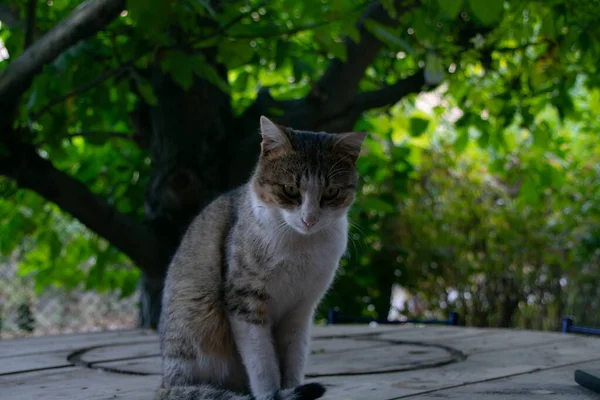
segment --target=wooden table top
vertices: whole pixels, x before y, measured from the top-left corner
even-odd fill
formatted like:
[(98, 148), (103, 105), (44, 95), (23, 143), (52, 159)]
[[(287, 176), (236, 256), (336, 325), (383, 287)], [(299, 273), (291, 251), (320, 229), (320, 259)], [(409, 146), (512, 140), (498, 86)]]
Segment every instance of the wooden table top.
[[(438, 326), (377, 326), (338, 325), (329, 327), (317, 326), (313, 329), (312, 349), (307, 369), (307, 381), (320, 381), (329, 388), (323, 399), (387, 400), (408, 398), (429, 399), (523, 399), (531, 397), (549, 399), (600, 399), (599, 395), (577, 385), (573, 378), (574, 370), (579, 369), (600, 373), (600, 338), (558, 333)], [(62, 335), (0, 341), (0, 400), (14, 400), (129, 399), (134, 400), (151, 399), (160, 379), (160, 359), (156, 333), (144, 330)]]

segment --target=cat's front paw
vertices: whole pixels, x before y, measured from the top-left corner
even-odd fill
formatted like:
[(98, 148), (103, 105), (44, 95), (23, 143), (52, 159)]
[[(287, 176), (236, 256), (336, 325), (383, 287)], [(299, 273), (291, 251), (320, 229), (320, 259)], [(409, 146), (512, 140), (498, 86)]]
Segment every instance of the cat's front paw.
[(311, 383), (300, 385), (293, 390), (295, 395), (294, 400), (312, 400), (317, 399), (323, 396), (327, 389), (320, 383), (315, 382)]

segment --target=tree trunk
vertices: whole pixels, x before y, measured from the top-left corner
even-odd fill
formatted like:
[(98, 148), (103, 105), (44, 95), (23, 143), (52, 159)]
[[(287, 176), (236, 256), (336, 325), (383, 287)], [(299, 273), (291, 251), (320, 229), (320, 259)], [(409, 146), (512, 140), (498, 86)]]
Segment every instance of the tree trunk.
[[(157, 327), (160, 311), (163, 281), (169, 262), (189, 224), (201, 209), (220, 194), (246, 179), (249, 173), (249, 167), (244, 168), (247, 174), (230, 174), (230, 144), (238, 139), (229, 96), (207, 81), (198, 78), (188, 91), (184, 90), (157, 66), (152, 69), (151, 82), (159, 103), (149, 109), (149, 149), (152, 161), (151, 177), (146, 193), (145, 216), (167, 249), (165, 257), (152, 268), (144, 268), (140, 282), (141, 299), (139, 322), (140, 326), (153, 328)], [(225, 69), (220, 69), (221, 76), (225, 79)]]

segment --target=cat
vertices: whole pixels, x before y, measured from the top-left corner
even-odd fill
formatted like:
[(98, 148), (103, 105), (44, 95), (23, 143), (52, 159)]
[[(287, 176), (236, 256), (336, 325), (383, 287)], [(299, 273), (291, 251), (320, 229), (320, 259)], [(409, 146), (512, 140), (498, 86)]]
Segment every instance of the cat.
[(309, 345), (311, 324), (316, 307), (330, 286), (342, 256), (346, 251), (348, 231), (348, 211), (354, 201), (358, 176), (356, 165), (366, 135), (364, 131), (338, 134), (302, 131), (278, 125), (262, 115), (260, 120), (261, 152), (251, 178), (247, 183), (219, 197), (207, 206), (192, 222), (173, 257), (166, 276), (159, 333), (163, 366), (163, 381), (154, 398), (162, 400), (186, 399), (191, 400), (306, 400), (320, 398), (326, 390), (320, 383), (303, 383), (304, 371)]

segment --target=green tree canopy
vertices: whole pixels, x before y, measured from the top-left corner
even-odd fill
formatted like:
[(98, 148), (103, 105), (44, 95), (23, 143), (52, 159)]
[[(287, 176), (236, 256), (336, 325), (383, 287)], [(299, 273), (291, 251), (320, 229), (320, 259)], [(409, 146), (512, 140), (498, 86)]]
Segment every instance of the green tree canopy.
[[(246, 180), (258, 153), (258, 119), (261, 114), (294, 128), (337, 132), (366, 129), (371, 133), (360, 166), (365, 184), (355, 213), (361, 224), (379, 229), (393, 215), (422, 161), (421, 150), (436, 140), (447, 143), (459, 155), (475, 145), (488, 155), (481, 160), (502, 182), (518, 183), (519, 195), (532, 207), (541, 202), (546, 189), (558, 190), (566, 179), (571, 148), (561, 129), (582, 136), (598, 131), (600, 43), (600, 1), (390, 0), (376, 2), (336, 0), (278, 1), (192, 0), (87, 0), (3, 0), (0, 9), (0, 96), (1, 254), (24, 248), (21, 270), (35, 274), (40, 287), (51, 284), (73, 287), (84, 281), (89, 288), (120, 288), (124, 296), (133, 293), (141, 271), (143, 298), (142, 324), (155, 325), (164, 269), (191, 217), (216, 195)], [(353, 259), (344, 267), (355, 283), (380, 300), (376, 308), (384, 311), (395, 269), (384, 264), (397, 258), (397, 242), (378, 241), (384, 250)], [(425, 90), (432, 93), (436, 104), (427, 111), (415, 104)], [(504, 168), (526, 144), (517, 168)], [(340, 286), (331, 299), (347, 300)]]

